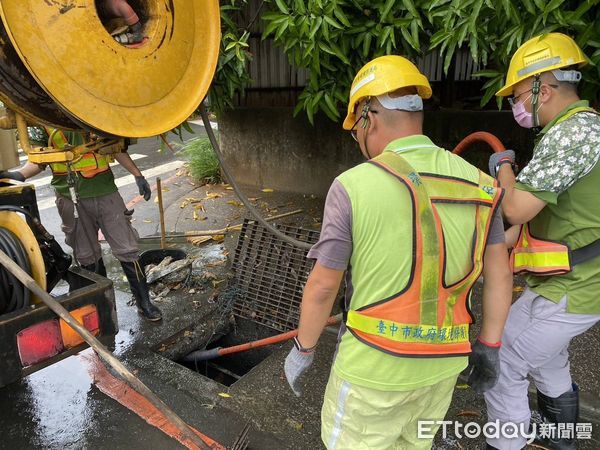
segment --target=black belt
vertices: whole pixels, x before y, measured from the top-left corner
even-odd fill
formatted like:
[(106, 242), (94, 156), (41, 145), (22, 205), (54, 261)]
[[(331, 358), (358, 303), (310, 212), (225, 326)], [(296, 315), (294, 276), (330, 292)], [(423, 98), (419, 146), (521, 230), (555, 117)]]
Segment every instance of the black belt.
[(600, 239), (576, 250), (572, 250), (570, 253), (570, 258), (572, 266), (583, 263), (600, 256)]

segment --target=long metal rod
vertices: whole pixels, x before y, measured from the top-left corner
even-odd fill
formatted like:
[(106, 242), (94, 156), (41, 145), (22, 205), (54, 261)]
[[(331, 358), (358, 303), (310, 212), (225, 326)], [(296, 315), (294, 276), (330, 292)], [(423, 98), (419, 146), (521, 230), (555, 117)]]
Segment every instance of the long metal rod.
[(308, 250), (312, 248), (313, 244), (298, 240), (290, 237), (271, 225), (263, 218), (258, 210), (252, 205), (248, 199), (242, 192), (236, 181), (232, 176), (220, 150), (220, 148), (213, 131), (204, 104), (200, 104), (199, 111), (201, 115), (205, 129), (222, 168), (228, 180), (238, 197), (251, 214), (255, 217), (257, 221), (273, 234), (282, 240), (292, 245)]
[(5, 253), (0, 249), (0, 264), (6, 268), (53, 311), (79, 334), (88, 343), (104, 362), (114, 370), (131, 386), (138, 392), (145, 397), (165, 415), (167, 419), (173, 423), (181, 433), (182, 439), (186, 441), (194, 448), (210, 450), (209, 446), (200, 439), (180, 417), (140, 380), (134, 375), (116, 358), (105, 348), (103, 344), (84, 327), (58, 302), (49, 295), (46, 291), (39, 287), (33, 278), (32, 278)]
[(162, 185), (160, 177), (157, 177), (156, 181), (157, 191), (158, 202), (159, 214), (160, 223), (161, 237), (161, 249), (164, 249), (166, 246), (166, 233), (165, 226), (164, 211), (163, 204), (162, 189)]

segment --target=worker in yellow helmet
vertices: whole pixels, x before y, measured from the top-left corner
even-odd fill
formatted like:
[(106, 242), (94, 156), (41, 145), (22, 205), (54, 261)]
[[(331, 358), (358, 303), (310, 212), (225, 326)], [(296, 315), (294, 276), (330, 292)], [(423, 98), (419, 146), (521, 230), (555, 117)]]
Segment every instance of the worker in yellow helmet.
[[(313, 361), (315, 349), (345, 273), (346, 279), (345, 318), (322, 409), (322, 440), (328, 449), (389, 448), (429, 449), (438, 425), (419, 430), (418, 420), (443, 420), (450, 403), (458, 374), (468, 366), (467, 355), (471, 355), (470, 384), (480, 393), (494, 385), (499, 368), (498, 359), (501, 334), (511, 301), (512, 279), (508, 264), (503, 225), (497, 209), (503, 194), (493, 179), (454, 154), (437, 147), (423, 132), (423, 100), (433, 95), (428, 81), (411, 62), (400, 56), (382, 56), (366, 64), (354, 78), (343, 128), (350, 131), (368, 161), (341, 174), (332, 184), (327, 197), (320, 239), (307, 256), (317, 260), (304, 290), (298, 336), (285, 362), (285, 375), (296, 396), (302, 393), (302, 377)], [(483, 270), (484, 278), (484, 317), (481, 332), (472, 347), (469, 340), (469, 292)]]
[[(600, 318), (600, 301), (597, 294), (600, 271), (600, 206), (598, 199), (600, 175), (600, 117), (578, 94), (577, 87), (582, 75), (578, 69), (589, 61), (571, 37), (558, 33), (550, 33), (530, 39), (516, 51), (509, 66), (505, 86), (497, 92), (497, 96), (508, 97), (517, 123), (525, 128), (542, 127), (530, 162), (515, 178), (513, 150), (493, 155), (490, 161), (490, 170), (506, 191), (502, 207), (506, 220), (514, 225), (507, 234), (507, 241), (512, 247), (511, 260), (515, 273), (526, 273), (527, 289), (512, 307), (502, 341), (500, 379), (496, 387), (486, 393), (489, 420), (515, 423), (528, 433), (530, 417), (528, 398), (528, 376), (532, 377), (538, 390), (537, 399), (541, 414), (547, 422), (573, 428), (578, 416), (578, 393), (570, 375), (568, 349), (571, 339), (592, 327)], [(491, 449), (521, 449), (526, 443), (523, 435), (512, 438), (487, 439)], [(556, 431), (544, 445), (558, 449), (577, 448), (572, 433), (559, 435)]]

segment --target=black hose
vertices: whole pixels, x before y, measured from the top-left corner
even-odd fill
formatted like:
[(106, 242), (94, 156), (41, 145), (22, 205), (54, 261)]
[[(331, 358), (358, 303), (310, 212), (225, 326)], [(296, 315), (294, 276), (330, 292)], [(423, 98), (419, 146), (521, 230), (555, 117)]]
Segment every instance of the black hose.
[[(7, 271), (4, 267), (0, 266), (0, 314), (3, 314), (19, 310), (29, 306), (31, 298), (31, 293), (13, 274)], [(31, 268), (28, 256), (22, 244), (15, 234), (4, 228), (0, 227), (0, 249), (18, 264), (27, 274), (31, 275)]]
[(238, 197), (244, 205), (260, 224), (280, 239), (294, 246), (307, 250), (312, 249), (312, 244), (295, 239), (285, 234), (270, 224), (263, 218), (258, 210), (254, 207), (243, 193), (234, 178), (232, 177), (227, 165), (225, 162), (220, 150), (220, 147), (213, 132), (204, 104), (201, 104), (199, 109), (207, 134), (219, 161), (222, 169)]

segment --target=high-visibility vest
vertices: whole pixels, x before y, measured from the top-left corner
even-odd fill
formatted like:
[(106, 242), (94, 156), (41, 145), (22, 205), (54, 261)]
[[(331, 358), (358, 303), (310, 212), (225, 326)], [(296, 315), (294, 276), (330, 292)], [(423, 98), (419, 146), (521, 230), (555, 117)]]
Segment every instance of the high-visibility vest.
[[(469, 325), (473, 321), (468, 306), (469, 292), (483, 270), (483, 257), (492, 220), (503, 193), (493, 178), (480, 171), (479, 184), (463, 179), (416, 172), (404, 158), (394, 152), (385, 152), (370, 162), (392, 175), (408, 189), (412, 200), (413, 232), (412, 269), (407, 285), (398, 293), (355, 310), (348, 310), (346, 324), (350, 332), (360, 341), (381, 351), (398, 356), (452, 356), (465, 355), (470, 352)], [(458, 282), (448, 285), (444, 283), (445, 261), (445, 249), (442, 225), (435, 204), (471, 204), (475, 209), (475, 223), (471, 270)]]
[[(568, 273), (573, 270), (572, 255), (571, 250), (567, 244), (561, 242), (544, 239), (533, 236), (529, 230), (528, 223), (521, 225), (518, 239), (514, 247), (511, 251), (510, 262), (514, 274), (524, 273), (525, 272), (540, 276), (555, 275), (560, 275)], [(555, 123), (561, 123), (576, 114), (582, 112), (599, 113), (593, 109), (588, 107), (578, 107), (568, 112)]]
[[(71, 164), (71, 170), (79, 174), (84, 178), (92, 178), (98, 174), (106, 172), (110, 169), (108, 157), (93, 152), (89, 152), (82, 155), (76, 162)], [(49, 128), (46, 128), (49, 138), (49, 145), (58, 149), (64, 149), (69, 143), (67, 138), (61, 130)], [(63, 176), (68, 174), (68, 166), (64, 163), (51, 163), (50, 165), (53, 175)]]

